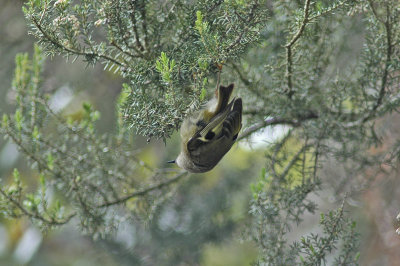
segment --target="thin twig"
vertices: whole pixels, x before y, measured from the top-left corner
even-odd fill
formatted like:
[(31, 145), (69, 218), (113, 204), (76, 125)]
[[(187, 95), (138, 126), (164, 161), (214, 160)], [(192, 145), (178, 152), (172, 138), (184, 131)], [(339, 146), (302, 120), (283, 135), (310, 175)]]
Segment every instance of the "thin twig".
[(101, 204), (96, 207), (100, 208), (108, 207), (110, 206), (123, 203), (130, 199), (140, 196), (146, 195), (148, 193), (155, 190), (160, 189), (163, 187), (167, 186), (178, 181), (183, 177), (189, 173), (185, 171), (183, 172), (182, 172), (176, 176), (168, 180), (159, 183), (148, 187), (144, 189), (137, 191), (123, 197), (117, 199), (113, 201), (108, 201)]
[[(347, 192), (344, 197), (341, 205), (339, 209), (339, 211), (336, 215), (334, 224), (331, 227), (327, 228), (329, 232), (329, 238), (327, 239), (332, 239), (333, 242), (334, 240), (334, 239), (338, 237), (337, 234), (336, 228), (337, 228), (343, 217), (344, 211), (344, 205), (346, 201), (347, 197)], [(325, 241), (322, 246), (318, 249), (318, 254), (315, 254), (321, 261), (323, 257), (326, 249), (328, 248), (328, 245), (332, 242), (326, 241)]]
[(142, 6), (140, 10), (141, 11), (142, 21), (142, 29), (144, 36), (144, 46), (147, 51), (149, 48), (148, 33), (147, 26), (146, 9), (146, 1), (144, 0), (142, 0)]
[[(122, 35), (122, 39), (126, 47), (130, 48), (130, 49), (134, 50), (137, 55), (127, 52), (117, 45), (115, 41), (112, 41), (110, 44), (115, 46), (116, 48), (126, 54), (127, 54), (133, 58), (139, 57), (140, 58), (144, 58), (146, 57), (141, 50), (137, 47), (133, 45), (130, 45), (127, 39), (127, 36), (130, 36), (130, 32), (126, 27), (122, 28), (121, 27), (121, 15), (122, 11), (118, 1), (116, 1), (116, 8), (118, 8), (118, 10), (115, 14), (117, 19), (117, 23), (116, 24), (118, 28), (118, 32), (121, 37)], [(107, 14), (109, 20), (111, 21), (111, 17), (113, 17)]]
[(140, 58), (143, 56), (139, 55), (135, 55), (127, 51), (121, 47), (113, 40), (110, 44), (117, 48), (119, 51), (127, 55), (132, 58)]
[(140, 39), (137, 27), (137, 22), (135, 12), (136, 14), (136, 7), (135, 2), (137, 1), (130, 1), (130, 5), (132, 9), (130, 16), (131, 21), (133, 29), (136, 42), (136, 44), (139, 50), (143, 52), (145, 49), (142, 44), (140, 40)]
[(39, 21), (39, 23), (40, 25), (42, 21), (45, 13), (46, 13), (48, 5), (48, 1), (45, 1), (45, 3), (44, 8)]
[(305, 2), (303, 14), (303, 20), (298, 30), (295, 35), (294, 35), (290, 41), (290, 42), (285, 45), (286, 48), (291, 47), (293, 46), (300, 37), (304, 30), (306, 25), (309, 21), (309, 9), (311, 0), (306, 0)]
[(122, 67), (127, 67), (124, 64), (111, 57), (93, 52), (93, 51), (89, 53), (81, 50), (77, 50), (69, 48), (63, 45), (56, 40), (55, 40), (50, 36), (47, 33), (42, 27), (36, 19), (37, 18), (32, 17), (31, 19), (40, 32), (41, 32), (46, 39), (56, 46), (70, 53), (83, 56), (92, 57), (97, 57), (111, 62)]
[(303, 122), (307, 120), (314, 119), (318, 118), (318, 115), (312, 112), (306, 116), (301, 117), (297, 119), (290, 119), (275, 117), (277, 118), (269, 118), (261, 122), (255, 124), (245, 129), (238, 138), (238, 140), (240, 140), (247, 137), (257, 131), (261, 129), (271, 125), (286, 124), (291, 125), (295, 127), (301, 126), (301, 122)]
[(281, 140), (280, 142), (275, 145), (273, 154), (272, 155), (270, 162), (272, 173), (274, 177), (278, 177), (275, 167), (277, 159), (278, 154), (287, 141), (289, 140), (292, 134), (292, 131), (289, 131)]
[(67, 223), (77, 214), (75, 213), (71, 214), (63, 220), (57, 220), (52, 217), (48, 219), (36, 213), (33, 213), (24, 208), (18, 201), (11, 197), (5, 192), (0, 188), (0, 194), (2, 194), (4, 198), (5, 198), (11, 203), (17, 207), (23, 214), (33, 219), (39, 220), (47, 224), (52, 225), (62, 225)]
[(294, 92), (293, 91), (292, 76), (293, 72), (292, 67), (293, 64), (292, 51), (293, 46), (300, 37), (305, 29), (306, 25), (309, 21), (309, 9), (311, 0), (306, 0), (305, 2), (303, 14), (303, 20), (297, 32), (296, 33), (289, 42), (285, 45), (286, 51), (286, 74), (289, 91), (288, 93), (288, 97), (291, 98)]
[[(231, 66), (234, 71), (238, 74), (239, 78), (247, 88), (247, 89), (253, 93), (258, 97), (262, 99), (267, 100), (265, 97), (265, 96), (259, 89), (255, 88), (255, 86), (254, 82), (252, 82), (247, 78), (244, 75), (236, 64), (232, 62), (229, 66)], [(267, 88), (264, 88), (263, 91), (267, 90)]]
[(282, 124), (289, 124), (294, 126), (297, 124), (293, 121), (288, 119), (280, 118), (270, 118), (255, 124), (245, 129), (238, 138), (238, 140), (244, 139), (245, 138), (259, 130), (268, 126)]
[(332, 7), (331, 7), (320, 13), (311, 17), (309, 17), (308, 21), (311, 21), (323, 16), (336, 10), (343, 6), (348, 2), (346, 1), (344, 1), (340, 3), (335, 5)]
[[(302, 185), (304, 185), (305, 180), (306, 176), (305, 172), (306, 164), (307, 151), (305, 148), (303, 152), (302, 163)], [(308, 136), (306, 136), (305, 143), (306, 146), (308, 141)]]
[(254, 13), (256, 9), (258, 6), (258, 1), (256, 1), (252, 6), (248, 16), (248, 18), (245, 24), (244, 23), (244, 28), (243, 30), (231, 44), (228, 48), (225, 49), (226, 52), (228, 52), (231, 50), (240, 43), (245, 33), (246, 33), (250, 30), (251, 26), (255, 24), (255, 21), (251, 21), (254, 19)]
[(286, 166), (284, 170), (280, 176), (281, 179), (283, 180), (289, 172), (290, 170), (299, 159), (302, 153), (306, 151), (307, 149), (308, 148), (312, 146), (308, 144), (305, 144), (293, 157), (289, 163)]
[(363, 122), (365, 122), (375, 115), (375, 113), (378, 108), (382, 103), (385, 95), (385, 91), (388, 77), (391, 58), (393, 51), (391, 31), (390, 16), (390, 10), (388, 5), (386, 5), (386, 10), (387, 16), (385, 21), (383, 21), (379, 18), (371, 0), (368, 0), (369, 4), (372, 10), (374, 15), (377, 20), (384, 24), (386, 35), (386, 53), (385, 66), (381, 81), (381, 87), (380, 89), (378, 98), (368, 115), (363, 119)]

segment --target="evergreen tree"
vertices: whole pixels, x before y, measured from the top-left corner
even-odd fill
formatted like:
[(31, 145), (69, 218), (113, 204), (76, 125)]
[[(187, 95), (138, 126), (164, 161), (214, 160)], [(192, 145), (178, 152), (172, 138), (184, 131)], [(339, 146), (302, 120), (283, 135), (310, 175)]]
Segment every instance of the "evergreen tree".
[[(183, 118), (211, 97), (220, 76), (222, 84), (235, 83), (237, 93), (243, 98), (245, 124), (238, 141), (242, 142), (264, 128), (285, 125), (283, 136), (265, 148), (264, 168), (254, 170), (260, 173), (248, 192), (251, 197), (246, 234), (260, 249), (257, 265), (319, 265), (333, 261), (339, 265), (357, 264), (358, 254), (356, 226), (346, 213), (346, 198), (361, 187), (368, 186), (368, 180), (354, 180), (337, 197), (342, 199), (337, 209), (321, 215), (321, 233), (306, 235), (292, 242), (287, 236), (298, 227), (307, 212), (314, 213), (318, 205), (310, 197), (324, 185), (321, 168), (333, 159), (342, 165), (350, 165), (353, 171), (345, 171), (340, 181), (346, 182), (368, 167), (397, 161), (399, 153), (399, 142), (386, 151), (392, 156), (375, 156), (368, 149), (381, 143), (375, 124), (387, 114), (397, 110), (400, 104), (398, 91), (400, 63), (400, 3), (395, 0), (378, 1), (370, 0), (301, 1), (235, 0), (168, 1), (120, 0), (29, 0), (24, 7), (24, 12), (38, 43), (30, 60), (27, 54), (17, 55), (15, 74), (12, 86), (16, 96), (16, 111), (13, 115), (4, 114), (0, 132), (15, 143), (39, 176), (37, 192), (23, 187), (18, 169), (14, 171), (14, 183), (0, 188), (0, 211), (9, 218), (28, 217), (44, 230), (78, 220), (82, 231), (95, 237), (106, 237), (128, 217), (137, 228), (158, 219), (167, 210), (173, 210), (182, 221), (186, 212), (192, 218), (211, 215), (216, 209), (196, 213), (177, 204), (176, 191), (183, 195), (188, 173), (163, 167), (153, 168), (136, 157), (133, 133), (146, 137), (149, 142), (161, 138), (168, 146), (171, 135), (178, 130)], [(41, 72), (46, 56), (62, 55), (74, 62), (80, 56), (90, 65), (103, 64), (105, 71), (111, 71), (125, 79), (116, 108), (116, 131), (101, 135), (95, 127), (100, 115), (90, 103), (83, 104), (81, 115), (77, 118), (55, 110), (49, 102), (49, 96), (41, 88)], [(168, 251), (165, 256), (152, 249), (156, 258), (148, 263), (198, 263), (199, 258), (190, 254), (188, 244), (180, 250)], [(239, 173), (228, 172), (226, 180), (217, 187), (228, 194), (213, 194), (209, 197), (226, 203), (233, 188), (241, 184)], [(222, 240), (211, 228), (217, 224), (211, 222), (196, 238), (199, 243), (205, 235)], [(146, 254), (146, 242), (134, 253), (139, 262)], [(56, 200), (48, 198), (49, 188), (57, 192)], [(221, 226), (220, 230), (229, 230), (230, 222)], [(171, 238), (180, 236), (177, 226)], [(169, 244), (158, 249), (174, 250)], [(181, 231), (191, 231), (191, 222)]]

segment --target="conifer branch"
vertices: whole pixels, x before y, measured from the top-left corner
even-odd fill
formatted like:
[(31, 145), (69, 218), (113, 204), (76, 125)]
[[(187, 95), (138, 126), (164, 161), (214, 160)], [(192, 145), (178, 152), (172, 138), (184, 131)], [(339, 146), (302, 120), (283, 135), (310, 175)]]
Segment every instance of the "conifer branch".
[(299, 28), (295, 34), (289, 42), (285, 45), (286, 51), (286, 69), (287, 85), (289, 90), (288, 95), (289, 98), (291, 98), (294, 92), (293, 89), (292, 78), (293, 72), (292, 68), (293, 62), (292, 53), (292, 49), (294, 45), (300, 37), (302, 34), (306, 26), (309, 21), (309, 11), (311, 0), (305, 0), (304, 8), (303, 13), (303, 19), (301, 24)]
[(136, 191), (128, 195), (124, 196), (112, 201), (107, 201), (97, 206), (97, 208), (102, 208), (124, 203), (129, 200), (136, 197), (143, 196), (155, 190), (157, 190), (170, 185), (178, 181), (182, 178), (188, 174), (189, 173), (185, 171), (181, 173), (172, 178), (150, 186), (144, 189)]
[(384, 64), (384, 68), (383, 73), (381, 79), (381, 85), (378, 97), (372, 108), (368, 114), (363, 120), (364, 123), (376, 115), (376, 111), (381, 105), (383, 101), (385, 94), (386, 87), (389, 74), (389, 68), (391, 65), (391, 60), (393, 52), (392, 35), (391, 29), (392, 25), (390, 19), (391, 14), (390, 13), (391, 11), (387, 2), (386, 5), (386, 19), (384, 20), (379, 17), (377, 13), (373, 4), (372, 0), (368, 0), (371, 9), (376, 19), (384, 25), (386, 41), (386, 56)]
[(127, 67), (125, 64), (105, 54), (100, 54), (93, 52), (95, 51), (88, 52), (81, 50), (70, 48), (62, 44), (50, 36), (42, 27), (36, 19), (37, 18), (33, 17), (31, 19), (37, 28), (41, 33), (46, 40), (50, 42), (57, 47), (69, 53), (81, 56), (99, 58), (101, 58), (105, 60), (115, 64), (121, 67)]
[(243, 131), (238, 138), (238, 140), (240, 140), (247, 137), (257, 131), (268, 126), (274, 125), (278, 125), (287, 124), (296, 127), (300, 126), (302, 122), (313, 119), (317, 119), (318, 115), (312, 112), (308, 113), (310, 114), (295, 119), (279, 118), (280, 117), (272, 118), (268, 118), (261, 122), (254, 124)]
[(1, 187), (0, 189), (0, 194), (12, 204), (19, 210), (21, 211), (23, 215), (31, 219), (38, 220), (39, 220), (46, 224), (46, 225), (55, 226), (63, 225), (69, 222), (72, 218), (76, 216), (76, 212), (69, 215), (64, 219), (56, 219), (53, 217), (47, 218), (42, 215), (38, 213), (34, 213), (30, 211), (25, 208), (16, 200), (11, 196), (6, 193)]

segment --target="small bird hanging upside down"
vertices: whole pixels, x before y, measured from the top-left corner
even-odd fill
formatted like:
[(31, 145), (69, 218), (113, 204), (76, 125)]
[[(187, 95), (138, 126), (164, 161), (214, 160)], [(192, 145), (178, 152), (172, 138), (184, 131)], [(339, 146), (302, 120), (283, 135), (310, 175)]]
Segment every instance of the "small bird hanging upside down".
[(178, 157), (169, 163), (175, 163), (180, 167), (192, 173), (199, 173), (206, 172), (214, 168), (215, 166), (230, 149), (236, 140), (242, 125), (242, 98), (234, 98), (230, 103), (229, 100), (235, 85), (231, 84), (227, 87), (221, 86), (216, 91), (216, 96), (207, 103), (204, 109), (199, 110), (184, 120), (180, 130), (181, 138), (181, 151)]

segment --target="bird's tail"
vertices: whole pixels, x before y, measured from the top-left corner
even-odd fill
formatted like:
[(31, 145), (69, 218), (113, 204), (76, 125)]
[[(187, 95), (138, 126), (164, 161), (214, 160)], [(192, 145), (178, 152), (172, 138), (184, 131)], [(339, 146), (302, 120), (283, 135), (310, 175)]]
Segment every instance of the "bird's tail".
[(234, 86), (234, 84), (231, 84), (226, 87), (225, 87), (221, 85), (217, 91), (217, 98), (218, 100), (216, 110), (214, 115), (216, 115), (220, 113), (221, 112), (223, 112), (229, 103), (229, 100), (233, 90)]

